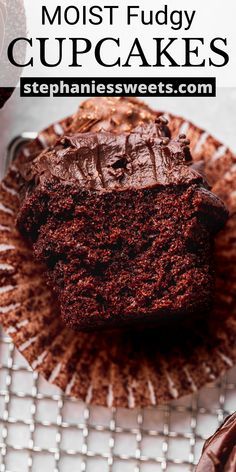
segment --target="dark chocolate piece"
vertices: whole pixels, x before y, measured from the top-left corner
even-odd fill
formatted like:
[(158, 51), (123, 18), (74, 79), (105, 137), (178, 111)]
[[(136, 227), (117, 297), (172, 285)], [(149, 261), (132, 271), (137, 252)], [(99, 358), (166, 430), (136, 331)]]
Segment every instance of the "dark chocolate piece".
[(235, 413), (227, 418), (222, 425), (205, 443), (203, 448), (203, 452), (199, 463), (195, 472), (236, 472), (236, 413)]
[(0, 87), (0, 110), (3, 107), (6, 102), (10, 97), (14, 91), (14, 88), (12, 87)]

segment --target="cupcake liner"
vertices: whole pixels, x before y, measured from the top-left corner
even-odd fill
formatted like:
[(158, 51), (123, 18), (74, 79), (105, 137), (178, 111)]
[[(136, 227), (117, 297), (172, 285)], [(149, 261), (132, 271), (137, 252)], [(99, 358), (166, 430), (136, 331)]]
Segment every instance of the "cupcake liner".
[[(33, 253), (15, 227), (15, 221), (19, 206), (19, 177), (16, 158), (0, 187), (0, 321), (30, 365), (51, 382), (59, 386), (66, 394), (96, 405), (130, 407), (145, 407), (176, 399), (183, 395), (194, 392), (203, 385), (213, 380), (234, 364), (236, 358), (236, 158), (228, 148), (201, 129), (180, 117), (167, 115), (173, 136), (185, 132), (190, 140), (194, 161), (203, 169), (215, 192), (225, 201), (230, 211), (230, 217), (225, 228), (218, 236), (216, 243), (216, 278), (215, 307), (213, 313), (204, 320), (197, 321), (194, 327), (179, 325), (177, 329), (171, 325), (165, 328), (165, 333), (146, 329), (137, 331), (85, 333), (76, 333), (65, 327), (62, 322), (56, 302), (45, 283), (44, 267), (33, 260)], [(52, 128), (57, 131), (54, 137), (64, 125), (60, 123)], [(43, 139), (39, 137), (37, 147), (43, 147)], [(31, 144), (22, 150), (27, 153)], [(43, 133), (47, 138), (47, 130)]]

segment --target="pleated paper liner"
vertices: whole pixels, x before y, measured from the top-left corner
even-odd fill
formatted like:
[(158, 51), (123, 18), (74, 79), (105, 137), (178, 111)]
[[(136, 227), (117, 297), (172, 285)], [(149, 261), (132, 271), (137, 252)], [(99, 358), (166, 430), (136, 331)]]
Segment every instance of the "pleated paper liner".
[(225, 201), (230, 211), (230, 218), (225, 228), (219, 235), (216, 242), (216, 277), (215, 309), (205, 323), (201, 322), (194, 329), (187, 328), (182, 334), (181, 329), (175, 331), (170, 324), (164, 336), (153, 330), (123, 332), (76, 333), (64, 327), (55, 301), (46, 285), (43, 272), (44, 268), (34, 261), (31, 250), (15, 227), (15, 220), (19, 208), (17, 159), (11, 166), (0, 187), (0, 318), (4, 329), (12, 338), (15, 344), (31, 366), (51, 382), (59, 386), (66, 394), (96, 405), (130, 407), (145, 407), (176, 399), (183, 395), (194, 392), (206, 383), (212, 381), (235, 363), (236, 359), (236, 167), (236, 159), (232, 152), (203, 130), (177, 116), (168, 116), (173, 136), (185, 132), (191, 140), (191, 146), (194, 160), (199, 168), (203, 168), (216, 193)]

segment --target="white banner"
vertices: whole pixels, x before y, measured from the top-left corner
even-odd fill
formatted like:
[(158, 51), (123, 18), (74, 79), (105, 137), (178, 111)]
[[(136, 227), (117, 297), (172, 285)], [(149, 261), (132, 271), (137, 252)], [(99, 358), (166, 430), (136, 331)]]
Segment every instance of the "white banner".
[[(112, 0), (108, 1), (94, 0), (79, 1), (55, 0), (25, 0), (27, 19), (27, 38), (13, 42), (3, 54), (8, 55), (9, 62), (14, 63), (12, 70), (22, 63), (24, 77), (216, 77), (218, 86), (236, 86), (236, 37), (235, 30), (236, 4), (235, 0), (229, 0), (223, 4), (221, 0), (171, 0), (164, 2), (153, 0)], [(27, 57), (21, 63), (17, 58), (17, 50), (27, 44)], [(11, 85), (11, 74), (8, 74), (7, 83), (1, 85)], [(12, 40), (14, 40), (14, 30), (12, 30)]]

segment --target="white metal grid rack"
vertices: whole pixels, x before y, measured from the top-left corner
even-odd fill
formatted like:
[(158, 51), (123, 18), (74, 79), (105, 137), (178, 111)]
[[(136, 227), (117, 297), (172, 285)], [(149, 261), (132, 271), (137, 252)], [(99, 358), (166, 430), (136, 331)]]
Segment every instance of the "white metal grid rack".
[(83, 403), (66, 397), (55, 387), (50, 385), (30, 369), (9, 338), (2, 333), (0, 340), (0, 465), (0, 472), (154, 472), (164, 471), (173, 472), (193, 471), (198, 460), (204, 439), (214, 432), (225, 416), (236, 410), (236, 367), (216, 383), (203, 389), (198, 393), (173, 402), (168, 406), (161, 406), (154, 409), (135, 410), (111, 409), (87, 406)]
[[(54, 386), (48, 384), (36, 373), (32, 372), (23, 358), (17, 351), (9, 338), (2, 333), (0, 337), (0, 472), (181, 472), (194, 471), (204, 440), (215, 431), (225, 416), (236, 410), (236, 367), (215, 383), (204, 388), (198, 393), (173, 402), (169, 405), (140, 411), (136, 410), (111, 409), (87, 406), (83, 403), (66, 397)], [(229, 119), (230, 110), (234, 114), (236, 96), (234, 91), (225, 102), (215, 100), (216, 112), (212, 111), (212, 101), (204, 110), (204, 114), (211, 109), (209, 120), (220, 111), (226, 114), (228, 139), (233, 135), (233, 119)], [(42, 123), (34, 122), (37, 115), (37, 102), (33, 101), (34, 106), (30, 108), (27, 101), (27, 114), (21, 106), (20, 114), (21, 122), (20, 128), (27, 129), (33, 120), (36, 129), (42, 127)], [(45, 116), (45, 123), (50, 121), (49, 113), (52, 106), (59, 107), (55, 100), (43, 108), (40, 100), (38, 116)], [(202, 122), (202, 109), (194, 107), (196, 121)], [(19, 122), (14, 106), (14, 136)], [(26, 134), (22, 137), (29, 139), (34, 137), (34, 133)], [(189, 104), (189, 114), (193, 112)], [(8, 119), (4, 122), (8, 127)], [(15, 147), (19, 144), (16, 140)]]

